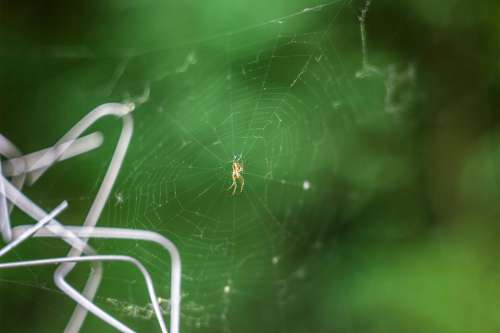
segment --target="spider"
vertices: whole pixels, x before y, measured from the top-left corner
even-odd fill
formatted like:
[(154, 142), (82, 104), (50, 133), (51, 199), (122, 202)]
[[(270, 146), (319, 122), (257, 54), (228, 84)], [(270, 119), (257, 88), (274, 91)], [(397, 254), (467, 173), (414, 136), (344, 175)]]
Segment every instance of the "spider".
[(228, 189), (226, 190), (231, 190), (229, 189), (233, 188), (232, 195), (235, 195), (238, 186), (238, 182), (236, 181), (240, 180), (241, 184), (240, 189), (240, 194), (243, 190), (245, 184), (244, 179), (242, 175), (244, 169), (243, 167), (243, 163), (241, 160), (241, 154), (238, 156), (234, 156), (232, 163), (232, 183)]

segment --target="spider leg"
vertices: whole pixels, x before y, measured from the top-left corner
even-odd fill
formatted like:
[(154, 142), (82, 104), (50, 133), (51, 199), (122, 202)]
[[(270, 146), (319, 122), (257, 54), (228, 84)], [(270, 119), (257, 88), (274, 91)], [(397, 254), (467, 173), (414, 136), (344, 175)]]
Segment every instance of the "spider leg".
[(234, 196), (237, 189), (237, 183), (235, 180), (235, 185), (233, 189), (232, 195)]
[(240, 194), (242, 192), (245, 184), (244, 177), (242, 176), (240, 176), (241, 180)]
[[(233, 181), (231, 185), (229, 186), (227, 190), (229, 190), (233, 188), (233, 187), (236, 188), (237, 186), (236, 180), (234, 178)], [(234, 191), (233, 192), (234, 194)]]

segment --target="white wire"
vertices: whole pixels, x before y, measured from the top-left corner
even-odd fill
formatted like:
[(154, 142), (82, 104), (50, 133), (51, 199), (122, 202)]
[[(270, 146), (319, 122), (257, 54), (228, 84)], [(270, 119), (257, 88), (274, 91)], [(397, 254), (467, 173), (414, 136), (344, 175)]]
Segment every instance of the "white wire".
[[(101, 146), (103, 139), (100, 133), (96, 132), (74, 140), (67, 142), (32, 153), (22, 156), (17, 156), (1, 163), (4, 170), (3, 174), (6, 176), (17, 176), (35, 171), (38, 168), (47, 168), (53, 165), (55, 162), (65, 160), (78, 155), (88, 152)], [(65, 152), (60, 155), (59, 151)]]
[[(31, 236), (36, 236), (41, 230), (45, 230), (50, 233), (50, 237), (57, 237), (62, 239), (74, 247), (80, 249), (84, 252), (94, 255), (95, 251), (71, 231), (66, 227), (62, 226), (56, 219), (51, 219), (49, 224), (42, 228), (45, 223), (46, 216), (51, 215), (46, 213), (23, 194), (19, 192), (16, 188), (0, 175), (0, 180), (5, 186), (7, 198), (13, 202), (18, 207), (33, 218), (41, 221), (34, 227), (33, 225), (19, 226), (12, 229), (13, 239), (24, 238), (27, 233), (32, 234), (32, 230), (37, 232)], [(131, 329), (101, 309), (73, 288), (60, 276), (54, 276), (56, 285), (60, 289), (67, 295), (77, 302), (85, 311), (89, 311), (101, 319), (122, 332), (133, 332)], [(95, 260), (94, 267), (95, 275), (102, 276), (101, 265), (97, 265), (98, 260)], [(160, 327), (166, 331), (166, 327), (162, 319), (158, 318)], [(153, 307), (159, 307), (158, 299), (153, 300)], [(64, 262), (78, 262), (76, 261), (61, 261)]]
[[(70, 262), (116, 261), (128, 262), (133, 264), (140, 270), (144, 277), (154, 312), (157, 317), (162, 333), (168, 333), (163, 318), (161, 308), (158, 302), (158, 298), (154, 289), (153, 283), (150, 275), (144, 266), (139, 261), (132, 257), (120, 255), (90, 255), (92, 256), (54, 258), (34, 260), (30, 260), (8, 263), (0, 263), (0, 269), (18, 268), (20, 267), (46, 265), (56, 264)], [(99, 309), (99, 313), (98, 317), (108, 317), (108, 320), (113, 322), (113, 326), (122, 332), (129, 333), (134, 333), (135, 331), (108, 315), (103, 311)], [(87, 300), (85, 304), (91, 308), (91, 302)]]
[[(133, 104), (110, 103), (99, 106), (93, 110), (84, 117), (75, 125), (58, 142), (58, 144), (74, 140), (92, 125), (101, 118), (107, 116), (113, 116), (121, 118), (123, 122), (122, 131), (111, 160), (110, 164), (96, 196), (85, 219), (84, 226), (95, 226), (107, 200), (116, 179), (132, 136), (133, 130), (133, 121), (129, 114), (134, 108)], [(78, 332), (83, 324), (87, 313), (87, 309), (77, 306), (66, 328), (66, 332)], [(97, 292), (102, 277), (91, 272), (83, 291), (83, 295), (89, 299), (92, 300)], [(70, 263), (64, 263), (55, 270), (54, 277), (56, 281), (62, 281), (71, 271), (75, 267), (75, 262)], [(47, 169), (42, 168), (32, 173), (32, 182), (36, 181)], [(68, 254), (69, 257), (74, 257), (82, 254), (81, 249), (73, 247)], [(60, 157), (65, 153), (63, 149), (58, 152)], [(61, 283), (60, 287), (65, 288), (65, 284)]]
[[(60, 237), (72, 246), (67, 258), (54, 258), (5, 264), (0, 264), (0, 268), (4, 268), (62, 263), (53, 275), (57, 286), (78, 304), (64, 332), (79, 332), (88, 310), (112, 326), (124, 332), (133, 332), (132, 330), (99, 308), (92, 302), (102, 278), (102, 266), (99, 262), (115, 260), (131, 262), (139, 268), (144, 275), (153, 306), (163, 333), (167, 331), (149, 273), (140, 262), (130, 256), (97, 256), (92, 248), (87, 245), (88, 238), (107, 238), (145, 240), (158, 243), (169, 252), (171, 259), (171, 333), (178, 333), (179, 329), (180, 311), (181, 263), (179, 254), (174, 244), (161, 235), (149, 231), (112, 228), (94, 228), (111, 191), (118, 174), (131, 138), (133, 130), (132, 118), (128, 115), (134, 108), (133, 104), (110, 103), (99, 106), (88, 114), (52, 147), (20, 158), (21, 153), (6, 139), (0, 135), (0, 153), (11, 159), (4, 164), (17, 183), (17, 188), (2, 176), (0, 167), (0, 193), (10, 200), (9, 206), (16, 205), (32, 217), (40, 221), (34, 226), (20, 226), (11, 230), (5, 226), (5, 219), (0, 214), (0, 226), (13, 234), (15, 240), (0, 251), (0, 257), (30, 237)], [(98, 147), (102, 142), (102, 137), (92, 134), (86, 137), (78, 138), (85, 130), (98, 120), (107, 115), (119, 116), (123, 121), (122, 131), (114, 153), (104, 179), (82, 227), (65, 227), (52, 217), (64, 208), (65, 202), (56, 208), (49, 216), (19, 191), (27, 172), (33, 184), (53, 163)], [(66, 282), (65, 278), (78, 262), (89, 261), (94, 265), (82, 295)], [(82, 252), (93, 255), (81, 257)]]
[[(114, 239), (140, 240), (153, 242), (158, 244), (168, 251), (171, 259), (171, 294), (170, 333), (179, 333), (181, 293), (181, 262), (180, 255), (175, 245), (165, 237), (155, 232), (143, 230), (116, 228), (94, 227), (88, 227), (66, 226), (65, 229), (71, 233), (70, 237), (91, 238)], [(45, 227), (38, 230), (32, 237), (56, 237), (50, 228)], [(12, 229), (14, 237), (26, 231), (30, 226), (18, 226)]]
[[(6, 138), (0, 134), (0, 154), (8, 158), (13, 158), (21, 155), (19, 149)], [(11, 232), (10, 219), (8, 216), (0, 220), (0, 232), (4, 241), (8, 243), (11, 239)], [(24, 184), (25, 180), (25, 175), (24, 174), (12, 178), (12, 183), (16, 188), (21, 189)], [(12, 211), (13, 205), (11, 202), (7, 202), (8, 211), (9, 213)], [(0, 189), (1, 194), (4, 194), (4, 190), (2, 186)], [(0, 176), (6, 171), (1, 169)], [(5, 198), (0, 200), (6, 200)]]
[[(112, 115), (120, 118), (130, 113), (134, 108), (134, 104), (108, 103), (107, 104), (103, 104), (97, 107), (90, 112), (68, 131), (54, 146), (58, 146), (66, 142), (74, 140), (78, 137), (89, 127), (99, 119), (105, 116)], [(48, 167), (44, 167), (40, 168), (40, 165), (35, 164), (33, 168), (40, 169), (33, 173), (32, 180), (34, 182), (47, 171)], [(58, 160), (65, 152), (65, 148), (58, 151), (55, 159)]]
[[(72, 145), (63, 144), (58, 146), (63, 148), (50, 148), (19, 158), (22, 154), (11, 142), (0, 134), (0, 153), (10, 158), (8, 166), (15, 172), (26, 171), (42, 167), (48, 168), (59, 159), (69, 158), (70, 156), (74, 156), (79, 152), (85, 152), (91, 149), (88, 146), (89, 143), (95, 147), (100, 145), (102, 138), (96, 137), (93, 133), (94, 138), (89, 142), (87, 142), (87, 147), (81, 145), (85, 138), (81, 138), (76, 150)], [(28, 199), (22, 195), (20, 191), (16, 192), (16, 189), (21, 189), (25, 179), (26, 173), (22, 173), (21, 175), (13, 178), (13, 187), (11, 187), (10, 210), (16, 202), (17, 198), (20, 197), (22, 206), (20, 208), (33, 218), (38, 219), (44, 214), (43, 210), (38, 207)], [(91, 271), (90, 276), (94, 285), (98, 286), (102, 278), (102, 265), (97, 261)], [(76, 246), (87, 253), (95, 254), (95, 251), (80, 240), (78, 243), (69, 245)], [(74, 291), (71, 287), (64, 283), (59, 283), (62, 293), (71, 293), (75, 295)], [(84, 294), (77, 296), (73, 299), (77, 302), (86, 302), (85, 296), (90, 296), (90, 300), (94, 296), (89, 293), (85, 294), (85, 289)], [(61, 225), (54, 221), (52, 228), (60, 228), (55, 231), (63, 232)], [(10, 237), (10, 225), (6, 226), (4, 222), (4, 232)], [(2, 237), (8, 241), (12, 240), (3, 234)], [(31, 160), (31, 169), (28, 165), (27, 160)], [(0, 181), (1, 185), (4, 186), (5, 181)], [(55, 155), (53, 151), (57, 152)], [(97, 289), (95, 288), (94, 294)]]
[[(12, 238), (11, 227), (8, 208), (3, 182), (0, 182), (0, 232), (5, 242), (9, 242)], [(2, 166), (0, 162), (0, 175), (2, 175)]]
[(26, 230), (1, 249), (0, 250), (0, 257), (4, 256), (7, 253), (19, 245), (34, 234), (36, 233), (36, 231), (43, 227), (55, 218), (56, 214), (57, 215), (68, 206), (67, 201), (63, 201), (60, 205), (55, 208), (54, 210), (36, 224), (32, 226)]
[[(133, 130), (132, 119), (128, 114), (135, 108), (134, 104), (109, 103), (98, 106), (83, 118), (65, 135), (54, 145), (61, 148), (55, 150), (55, 154), (51, 151), (41, 155), (37, 161), (32, 165), (31, 169), (36, 170), (29, 174), (31, 183), (36, 182), (39, 178), (46, 171), (48, 167), (44, 161), (49, 159), (55, 162), (63, 157), (66, 151), (71, 145), (65, 144), (76, 140), (85, 130), (102, 117), (112, 115), (123, 119), (123, 125), (121, 135), (106, 174), (100, 188), (85, 220), (84, 226), (95, 226), (110, 193), (119, 171), (131, 138)], [(100, 265), (96, 265), (94, 270), (92, 270), (83, 291), (83, 295), (90, 300), (94, 298), (102, 278), (102, 269)], [(66, 332), (78, 332), (83, 324), (87, 313), (87, 309), (77, 306), (66, 328)], [(67, 287), (66, 283), (63, 283), (64, 278), (74, 268), (75, 262), (68, 263), (64, 263), (55, 271), (54, 276), (55, 280), (60, 282), (59, 287), (65, 292), (72, 293), (73, 291)], [(67, 255), (71, 257), (81, 255), (82, 251), (82, 247), (73, 247)]]

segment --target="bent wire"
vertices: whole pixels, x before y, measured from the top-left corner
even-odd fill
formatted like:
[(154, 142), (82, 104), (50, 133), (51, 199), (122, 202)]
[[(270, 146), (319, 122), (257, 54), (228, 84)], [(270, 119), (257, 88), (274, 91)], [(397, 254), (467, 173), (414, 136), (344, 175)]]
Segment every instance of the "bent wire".
[[(133, 111), (135, 106), (132, 104), (109, 103), (105, 104), (102, 104), (91, 111), (86, 115), (65, 134), (54, 146), (58, 146), (66, 142), (74, 140), (78, 137), (88, 128), (99, 119), (106, 116), (111, 115), (121, 118)], [(34, 183), (49, 167), (44, 167), (32, 174), (32, 179)], [(65, 149), (62, 149), (57, 152), (56, 161), (65, 153)]]
[[(133, 257), (120, 255), (92, 255), (90, 256), (68, 257), (33, 260), (29, 260), (17, 262), (5, 263), (0, 263), (0, 269), (16, 268), (21, 267), (45, 265), (57, 264), (67, 262), (115, 261), (128, 262), (133, 264), (140, 270), (144, 277), (154, 312), (158, 319), (162, 333), (168, 333), (165, 323), (163, 319), (162, 313), (150, 274), (142, 264)], [(131, 333), (135, 332), (122, 323), (110, 316), (99, 308), (100, 316), (107, 316), (109, 320), (114, 322), (113, 326), (122, 332)], [(90, 300), (85, 302), (90, 306)]]
[[(33, 184), (47, 169), (50, 165), (46, 165), (47, 159), (52, 159), (53, 162), (62, 159), (67, 149), (72, 146), (67, 144), (74, 140), (94, 122), (101, 117), (111, 114), (120, 117), (128, 114), (133, 108), (132, 104), (124, 104), (112, 103), (102, 105), (93, 110), (71, 129), (56, 145), (57, 149), (51, 149), (40, 156), (36, 162), (32, 165), (32, 169), (43, 169), (29, 175)], [(108, 193), (102, 193), (103, 185), (90, 210), (100, 205), (103, 206), (105, 202), (117, 175), (132, 133), (132, 122), (130, 117), (124, 120), (123, 132), (109, 168), (103, 184)], [(92, 300), (96, 293), (102, 278), (102, 268), (97, 261), (83, 290), (83, 295), (76, 295), (76, 291), (72, 288), (64, 281), (64, 277), (70, 272), (74, 265), (66, 266), (65, 270), (61, 269), (57, 269), (53, 276), (57, 285), (62, 291), (70, 296), (73, 295), (73, 299), (79, 304), (85, 301), (85, 298)], [(82, 325), (88, 310), (84, 307), (77, 306), (66, 328), (66, 332), (78, 332)], [(83, 248), (74, 246), (69, 253), (81, 254)], [(96, 224), (100, 211), (95, 214), (88, 214), (95, 217), (92, 225)], [(104, 201), (98, 197), (103, 194), (105, 194)], [(122, 139), (126, 139), (125, 145)], [(55, 150), (55, 154), (51, 153)]]
[[(48, 168), (56, 162), (65, 160), (84, 153), (88, 152), (101, 146), (103, 141), (102, 134), (95, 132), (78, 139), (60, 144), (60, 145), (48, 148), (22, 156), (17, 156), (9, 159), (3, 162), (4, 176), (17, 176), (35, 171), (38, 168)], [(63, 154), (59, 154), (60, 150), (65, 152)]]
[[(169, 240), (163, 236), (155, 232), (144, 230), (98, 227), (88, 227), (66, 226), (65, 229), (71, 233), (72, 237), (90, 238), (113, 239), (138, 240), (153, 242), (163, 247), (169, 253), (171, 260), (171, 286), (170, 333), (179, 333), (181, 292), (181, 264), (180, 255), (175, 245)], [(32, 237), (58, 237), (47, 227), (42, 227)], [(18, 226), (13, 229), (13, 235), (16, 236), (24, 233), (30, 226)]]
[(67, 201), (64, 201), (45, 217), (36, 224), (31, 226), (12, 241), (5, 246), (0, 250), (0, 257), (4, 256), (7, 253), (19, 245), (34, 234), (38, 230), (43, 227), (47, 224), (53, 219), (63, 210), (68, 206)]
[[(162, 333), (168, 333), (162, 314), (161, 310), (151, 277), (149, 273), (141, 263), (134, 258), (127, 256), (107, 255), (96, 256), (92, 256), (69, 258), (55, 258), (36, 260), (29, 260), (11, 263), (0, 263), (0, 269), (53, 264), (66, 262), (105, 261), (124, 261), (134, 264), (140, 270), (144, 277), (150, 297), (151, 303), (159, 323)], [(33, 226), (24, 226), (23, 230), (18, 228), (20, 232), (14, 232), (15, 240), (0, 250), (0, 257), (1, 257), (25, 241), (48, 223), (58, 214), (67, 207), (67, 202), (65, 201), (58, 206), (48, 215)], [(112, 317), (108, 315), (103, 311), (97, 308), (98, 316), (106, 317), (109, 321), (113, 322), (113, 326), (123, 332), (135, 332)], [(93, 308), (88, 300), (84, 302), (89, 308)]]
[[(3, 182), (0, 182), (0, 232), (5, 242), (10, 241), (12, 237), (11, 230), (9, 214), (7, 202), (7, 197), (6, 199), (5, 192)], [(0, 175), (2, 175), (2, 166), (0, 162)]]
[[(10, 193), (9, 204), (11, 209), (18, 199), (23, 197), (20, 191), (24, 183), (26, 173), (11, 178), (13, 179), (12, 184), (7, 182), (0, 171), (0, 177), (2, 177), (2, 181), (0, 181), (0, 194), (3, 198), (2, 201), (9, 197), (4, 187), (9, 186)], [(12, 159), (17, 159), (17, 169), (21, 168), (25, 171), (28, 170), (27, 163), (29, 159), (23, 158), (21, 153), (16, 146), (3, 136), (0, 135), (0, 153)], [(7, 243), (12, 239), (10, 221), (7, 217), (0, 219), (1, 225), (2, 236)], [(43, 210), (38, 208), (27, 213), (37, 220), (41, 219), (46, 215)], [(77, 146), (78, 150), (72, 149), (67, 152), (67, 155), (75, 156), (80, 151), (87, 151), (90, 149), (83, 149), (81, 144)], [(80, 242), (69, 245), (78, 246), (81, 248), (85, 248), (86, 243)], [(23, 203), (29, 207), (33, 208), (35, 205), (27, 199)], [(50, 151), (57, 148), (45, 149), (43, 155), (50, 156)], [(93, 268), (96, 275), (100, 272), (100, 267), (97, 266)], [(92, 146), (94, 147), (100, 145), (100, 141)], [(92, 249), (87, 249), (91, 253), (95, 253)]]
[[(91, 227), (95, 226), (105, 205), (121, 167), (133, 133), (133, 122), (130, 113), (135, 108), (134, 104), (107, 103), (97, 107), (85, 116), (75, 125), (55, 145), (74, 140), (97, 121), (106, 116), (114, 116), (122, 119), (122, 130), (117, 144), (106, 173), (96, 196), (90, 208), (83, 225), (87, 227)], [(85, 308), (77, 306), (66, 328), (66, 332), (78, 332), (83, 324), (87, 313)], [(94, 298), (103, 275), (92, 271), (83, 290), (83, 295), (91, 300)], [(54, 278), (59, 281), (69, 274), (75, 265), (75, 261), (61, 264), (54, 273)], [(45, 172), (46, 168), (41, 168), (32, 173), (31, 181), (34, 182)], [(68, 252), (68, 257), (72, 257), (81, 255), (82, 251), (74, 247)], [(64, 152), (63, 148), (58, 152), (60, 157)]]
[[(13, 185), (20, 190), (24, 184), (26, 174), (33, 170), (32, 165), (41, 159), (42, 153), (45, 158), (41, 161), (43, 166), (49, 166), (55, 162), (54, 158), (50, 159), (58, 147), (48, 148), (37, 152), (22, 156), (21, 152), (7, 139), (0, 134), (0, 154), (8, 158), (7, 160), (0, 163), (0, 174), (11, 177)], [(99, 133), (94, 133), (74, 141), (70, 146), (66, 147), (67, 151), (59, 158), (62, 160), (87, 152), (98, 147), (102, 144), (102, 135)], [(0, 232), (5, 242), (9, 242), (11, 238), (10, 229), (10, 223), (9, 216), (4, 214), (2, 201), (7, 201), (9, 214), (14, 206), (4, 198), (2, 200), (3, 184), (0, 184)]]
[[(8, 158), (13, 158), (18, 157), (22, 155), (21, 151), (11, 142), (6, 138), (0, 134), (0, 154)], [(25, 174), (22, 174), (16, 177), (12, 177), (12, 181), (13, 185), (20, 189), (21, 189), (24, 184), (25, 178)], [(9, 213), (12, 209), (13, 205), (9, 202)], [(24, 167), (24, 161), (20, 160), (23, 167)]]
[[(0, 154), (8, 158), (16, 157), (21, 155), (21, 153), (14, 144), (13, 144), (6, 138), (0, 134)], [(9, 216), (4, 216), (0, 221), (0, 232), (4, 241), (8, 243), (11, 239), (11, 229)], [(12, 177), (12, 183), (16, 188), (21, 189), (24, 184), (25, 180), (25, 175), (23, 174), (16, 177)], [(0, 200), (7, 201), (4, 195), (3, 187), (0, 187)], [(8, 212), (9, 213), (12, 211), (13, 205), (11, 202), (7, 202)], [(0, 175), (3, 175), (3, 170), (0, 170)]]
[[(5, 195), (12, 203), (31, 217), (36, 220), (41, 220), (47, 215), (44, 211), (29, 199), (21, 192), (11, 184), (2, 176), (0, 174), (0, 182), (4, 184)], [(78, 238), (73, 236), (70, 231), (66, 230), (63, 225), (54, 218), (47, 226), (52, 232), (68, 237), (63, 239), (72, 246), (83, 250), (88, 254), (96, 254), (95, 250), (94, 250), (84, 242)], [(93, 272), (96, 274), (102, 274), (100, 266), (96, 263), (93, 267)], [(83, 300), (83, 295), (79, 299), (72, 298), (77, 302)], [(70, 296), (63, 288), (62, 291)]]
[[(68, 158), (87, 151), (97, 147), (102, 143), (102, 137), (98, 134), (91, 134), (85, 137), (78, 139), (79, 132), (74, 138), (72, 135), (66, 135), (52, 148), (46, 149), (34, 154), (26, 156), (23, 160), (24, 164), (24, 168), (26, 172), (33, 170), (33, 172), (28, 174), (30, 180), (32, 184), (53, 164), (58, 161)], [(102, 268), (98, 262), (90, 274), (91, 277), (89, 283), (84, 287), (83, 295), (89, 299), (93, 299), (102, 278)], [(77, 309), (74, 314), (79, 315), (75, 322), (74, 327), (71, 319), (68, 325), (68, 331), (78, 332), (85, 318), (86, 310)], [(62, 291), (72, 292), (66, 282), (59, 285)], [(59, 270), (56, 270), (55, 277), (56, 281), (61, 281)], [(23, 169), (14, 165), (13, 169), (14, 173)], [(125, 106), (123, 108), (127, 110), (125, 114), (129, 112), (129, 107)], [(109, 109), (104, 106), (104, 111)], [(122, 105), (120, 104), (111, 104), (114, 105)], [(75, 329), (71, 329), (72, 325)], [(97, 106), (96, 110), (100, 109)]]
[[(82, 295), (68, 284), (65, 280), (55, 276), (55, 283), (64, 293), (74, 300), (84, 308), (112, 326), (123, 332), (134, 332), (122, 323), (102, 310), (89, 300)], [(50, 224), (47, 225), (47, 228), (58, 237), (67, 242), (75, 248), (82, 249), (82, 252), (89, 253), (95, 256), (95, 251), (79, 238), (63, 226), (57, 220), (52, 219)], [(35, 219), (39, 216), (46, 215), (41, 208), (37, 206), (21, 193), (17, 193), (14, 204), (26, 213)], [(11, 192), (15, 193), (16, 189), (10, 184), (1, 178), (5, 185), (7, 198), (11, 199)], [(20, 235), (15, 234), (14, 237), (24, 235), (28, 230), (33, 230), (33, 226), (26, 226), (29, 228), (23, 231)], [(99, 261), (90, 261), (94, 264), (94, 269), (100, 269), (100, 265), (95, 264)], [(44, 225), (38, 223), (37, 228)]]
[[(65, 143), (71, 142), (81, 135), (85, 130), (102, 117), (112, 115), (123, 119), (123, 123), (122, 132), (106, 174), (100, 188), (85, 220), (84, 226), (94, 226), (96, 223), (108, 198), (121, 166), (133, 132), (133, 125), (132, 119), (129, 114), (135, 107), (133, 103), (126, 104), (114, 103), (108, 103), (97, 107), (84, 117), (65, 135), (56, 143), (56, 147), (61, 147), (52, 158), (55, 161), (61, 159), (65, 152), (71, 145), (65, 145)], [(92, 300), (96, 293), (102, 277), (102, 269), (96, 267), (97, 270), (91, 271), (89, 278), (83, 290), (83, 295), (89, 299)], [(86, 316), (87, 310), (81, 307), (77, 306), (67, 326), (66, 331), (71, 332), (77, 332), (81, 327)], [(29, 174), (30, 183), (33, 183), (47, 170), (48, 166), (43, 166), (43, 161), (47, 159), (48, 153), (42, 155), (39, 159), (32, 167), (35, 171)], [(57, 281), (69, 274), (76, 263), (63, 263), (55, 272), (54, 276)], [(73, 247), (68, 254), (68, 256), (77, 256), (81, 254), (81, 249)], [(65, 288), (64, 284), (60, 286)]]
[[(65, 332), (79, 332), (88, 310), (109, 324), (125, 332), (132, 331), (91, 302), (102, 279), (100, 260), (84, 260), (90, 256), (78, 258), (83, 252), (92, 254), (96, 252), (87, 245), (88, 238), (106, 238), (148, 240), (158, 243), (168, 250), (172, 260), (171, 295), (171, 332), (178, 333), (180, 312), (180, 290), (181, 274), (180, 257), (175, 245), (161, 235), (148, 231), (110, 228), (94, 228), (110, 193), (119, 171), (132, 135), (132, 120), (128, 113), (133, 110), (134, 104), (111, 103), (102, 105), (93, 110), (72, 128), (54, 147), (30, 154), (20, 159), (14, 159), (22, 154), (6, 139), (0, 135), (0, 153), (11, 159), (3, 164), (10, 167), (8, 176), (12, 176), (12, 185), (0, 174), (0, 185), (5, 187), (5, 196), (10, 200), (9, 205), (15, 204), (35, 219), (43, 219), (46, 214), (19, 191), (27, 172), (33, 183), (52, 165), (56, 162), (93, 149), (101, 144), (103, 138), (96, 134), (78, 138), (86, 129), (99, 119), (107, 115), (114, 115), (123, 119), (122, 132), (105, 177), (85, 221), (84, 227), (65, 227), (54, 219), (50, 224), (40, 222), (34, 226), (24, 226), (16, 228), (12, 231), (16, 237), (21, 237), (22, 241), (31, 236), (42, 237), (61, 237), (72, 246), (67, 258), (52, 258), (62, 264), (55, 272), (54, 277), (57, 286), (66, 294), (79, 304), (66, 328)], [(87, 299), (66, 283), (64, 278), (79, 261), (89, 261), (95, 265), (83, 292)], [(157, 318), (163, 333), (167, 331), (162, 317)], [(158, 299), (153, 296), (152, 303), (153, 308), (160, 309)], [(130, 261), (140, 264), (135, 258), (120, 256)], [(22, 179), (21, 184), (15, 187), (14, 180)], [(151, 294), (150, 283), (147, 288)]]
[[(87, 311), (91, 312), (104, 321), (122, 331), (131, 331), (130, 329), (95, 305), (92, 301), (86, 298), (68, 284), (60, 276), (54, 276), (57, 287), (83, 307)], [(37, 220), (43, 219), (47, 214), (18, 190), (4, 178), (0, 176), (0, 181), (4, 184), (6, 197), (19, 208), (33, 218)], [(47, 225), (46, 228), (64, 240), (75, 248), (94, 255), (95, 251), (89, 246), (65, 227), (60, 224), (56, 219), (52, 219), (50, 224)], [(94, 272), (97, 276), (97, 273), (102, 274), (100, 270), (100, 265), (96, 265), (98, 261), (94, 261)], [(15, 236), (20, 236), (16, 234)]]

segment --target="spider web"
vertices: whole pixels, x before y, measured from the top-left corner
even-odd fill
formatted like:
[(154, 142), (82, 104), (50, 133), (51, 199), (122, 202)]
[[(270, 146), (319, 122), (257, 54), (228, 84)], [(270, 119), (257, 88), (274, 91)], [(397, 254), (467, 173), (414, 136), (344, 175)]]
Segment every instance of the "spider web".
[[(352, 202), (361, 202), (369, 189), (362, 188), (364, 175), (356, 175), (354, 163), (362, 163), (362, 159), (348, 155), (357, 128), (373, 117), (375, 109), (383, 110), (383, 81), (377, 77), (366, 80), (356, 75), (366, 61), (365, 49), (360, 46), (358, 15), (361, 7), (344, 0), (309, 7), (283, 17), (163, 49), (149, 49), (89, 60), (91, 69), (107, 65), (97, 97), (104, 91), (109, 96), (127, 97), (145, 102), (134, 113), (135, 133), (124, 165), (99, 225), (153, 230), (171, 239), (179, 248), (183, 263), (181, 328), (186, 332), (301, 331), (301, 327), (293, 329), (293, 318), (307, 306), (300, 301), (314, 286), (311, 278), (321, 270), (321, 254), (334, 229), (349, 212)], [(140, 330), (151, 331), (155, 328), (153, 312), (147, 301), (144, 285), (133, 270), (112, 264), (105, 267), (104, 284), (98, 295), (97, 303)], [(104, 253), (127, 253), (142, 260), (151, 271), (166, 310), (169, 292), (168, 260), (160, 249), (140, 242), (95, 242), (96, 249)], [(59, 167), (52, 173), (70, 177), (79, 163), (102, 156), (102, 163), (85, 170), (83, 178), (92, 172), (102, 175), (106, 166), (105, 153), (112, 151), (112, 135), (102, 151)], [(231, 162), (240, 154), (244, 165), (245, 188), (231, 196)], [(26, 284), (15, 275), (16, 282), (54, 291), (49, 274), (26, 270)], [(70, 203), (83, 210), (91, 201), (100, 182), (99, 178), (84, 188), (86, 195), (70, 198)], [(47, 195), (46, 182), (42, 182), (44, 204), (52, 204), (61, 199), (52, 185)], [(63, 255), (62, 245), (48, 240), (35, 241)], [(66, 116), (60, 128), (69, 127), (77, 118)], [(359, 187), (347, 191), (346, 177)], [(59, 60), (61, 53), (54, 51), (48, 58)], [(3, 282), (8, 285), (14, 278), (4, 274)], [(75, 273), (74, 280), (81, 284), (83, 277)], [(75, 215), (70, 218), (76, 225), (81, 217)], [(76, 58), (87, 58), (79, 53)]]

